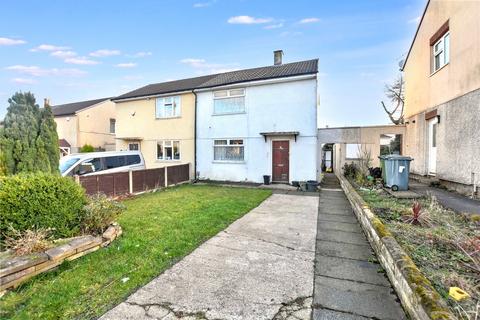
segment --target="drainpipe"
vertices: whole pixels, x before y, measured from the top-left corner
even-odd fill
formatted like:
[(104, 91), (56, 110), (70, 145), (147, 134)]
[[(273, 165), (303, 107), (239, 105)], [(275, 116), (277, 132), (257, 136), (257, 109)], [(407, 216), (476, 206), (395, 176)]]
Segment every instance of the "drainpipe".
[(196, 171), (197, 165), (197, 95), (194, 89), (193, 88), (192, 92), (195, 98), (193, 99), (195, 100), (194, 105), (194, 165), (193, 163), (194, 171), (194, 182), (198, 181), (197, 180), (197, 169)]

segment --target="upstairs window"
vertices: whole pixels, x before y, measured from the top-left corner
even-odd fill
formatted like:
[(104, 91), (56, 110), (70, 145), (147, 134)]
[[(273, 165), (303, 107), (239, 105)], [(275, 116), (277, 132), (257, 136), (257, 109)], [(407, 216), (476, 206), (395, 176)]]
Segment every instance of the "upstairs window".
[(110, 119), (110, 133), (115, 133), (115, 129), (116, 121), (115, 119)]
[(230, 90), (215, 91), (213, 94), (214, 96), (214, 114), (226, 114), (241, 113), (245, 112), (245, 89), (234, 89)]
[(244, 141), (240, 139), (223, 139), (221, 140), (214, 140), (214, 161), (244, 161)]
[(449, 32), (448, 32), (440, 38), (433, 46), (433, 72), (435, 72), (444, 66), (449, 63), (449, 49), (450, 45), (449, 36)]
[(167, 97), (157, 98), (156, 101), (156, 118), (158, 119), (163, 118), (167, 118), (180, 117), (181, 113), (181, 100), (179, 96), (174, 96), (176, 97)]

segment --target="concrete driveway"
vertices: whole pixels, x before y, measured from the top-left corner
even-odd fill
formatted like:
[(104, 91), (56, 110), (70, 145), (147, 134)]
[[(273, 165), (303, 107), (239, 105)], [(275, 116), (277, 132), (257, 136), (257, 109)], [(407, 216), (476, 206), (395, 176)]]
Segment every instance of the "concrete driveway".
[(240, 319), (310, 319), (313, 289), (316, 227), (318, 208), (318, 197), (274, 194), (255, 209), (203, 244), (181, 261), (130, 296), (127, 300), (105, 314), (101, 319)]

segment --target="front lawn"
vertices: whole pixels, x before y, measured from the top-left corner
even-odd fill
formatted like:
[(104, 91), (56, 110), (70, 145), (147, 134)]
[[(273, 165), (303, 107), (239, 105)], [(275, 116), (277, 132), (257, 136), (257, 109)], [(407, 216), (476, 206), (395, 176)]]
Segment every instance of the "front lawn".
[(123, 229), (123, 235), (108, 247), (71, 262), (66, 262), (60, 266), (58, 270), (40, 275), (22, 285), (17, 289), (8, 293), (0, 299), (0, 318), (6, 319), (90, 319), (99, 316), (123, 300), (141, 286), (147, 283), (197, 247), (203, 242), (216, 234), (237, 219), (258, 205), (272, 193), (268, 190), (186, 185), (144, 195), (122, 202), (127, 206), (126, 212), (121, 215), (118, 220)]
[[(412, 200), (401, 200), (393, 198), (383, 191), (379, 190), (370, 190), (362, 188), (357, 190), (373, 211), (389, 229), (403, 248), (448, 304), (454, 314), (461, 319), (477, 319), (480, 300), (480, 274), (478, 269), (480, 260), (480, 230), (478, 222), (445, 209), (433, 198), (428, 198), (419, 200), (423, 219), (423, 223), (414, 223), (408, 219), (412, 214)], [(457, 302), (449, 297), (449, 287), (460, 287), (472, 296), (462, 302)]]

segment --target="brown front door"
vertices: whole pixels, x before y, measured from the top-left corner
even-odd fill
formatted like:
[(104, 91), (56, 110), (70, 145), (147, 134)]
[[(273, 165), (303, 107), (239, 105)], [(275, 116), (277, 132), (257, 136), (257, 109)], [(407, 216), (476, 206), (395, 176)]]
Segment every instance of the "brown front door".
[(289, 183), (289, 141), (272, 141), (272, 172), (273, 170), (272, 181), (275, 182), (282, 182)]

